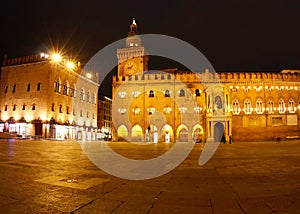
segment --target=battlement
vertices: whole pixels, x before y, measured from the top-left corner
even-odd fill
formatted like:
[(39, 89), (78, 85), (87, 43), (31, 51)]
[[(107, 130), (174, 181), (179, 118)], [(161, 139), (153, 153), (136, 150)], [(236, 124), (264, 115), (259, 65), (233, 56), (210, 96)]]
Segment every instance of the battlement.
[(213, 82), (236, 83), (240, 83), (245, 82), (249, 83), (266, 82), (264, 83), (280, 81), (293, 82), (300, 82), (300, 70), (284, 70), (278, 73), (270, 72), (221, 72), (213, 73), (206, 69), (205, 72), (194, 72), (185, 71), (187, 72), (174, 70), (173, 72), (168, 72), (162, 71), (141, 73), (136, 75), (119, 78), (117, 76), (113, 76), (113, 83), (120, 83), (134, 81), (137, 83), (146, 81), (169, 82), (173, 82), (177, 80), (183, 82), (193, 83), (206, 82)]
[(25, 64), (39, 62), (48, 60), (48, 59), (47, 55), (43, 54), (37, 54), (35, 55), (25, 56), (13, 58), (7, 58), (7, 55), (4, 56), (2, 66), (11, 66)]

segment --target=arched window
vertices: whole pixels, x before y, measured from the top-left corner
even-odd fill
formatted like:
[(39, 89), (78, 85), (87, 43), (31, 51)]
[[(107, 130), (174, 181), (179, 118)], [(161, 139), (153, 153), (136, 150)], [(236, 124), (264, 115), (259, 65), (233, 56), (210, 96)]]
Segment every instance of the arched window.
[(263, 112), (263, 104), (261, 99), (258, 99), (256, 103), (256, 110), (257, 114), (262, 114)]
[(40, 91), (41, 87), (41, 83), (39, 83), (41, 82), (37, 83), (37, 91)]
[(91, 92), (87, 91), (86, 96), (86, 102), (90, 102), (90, 93)]
[(170, 97), (170, 92), (171, 91), (167, 90), (165, 92), (165, 97)]
[(61, 91), (61, 82), (60, 78), (57, 78), (55, 82), (54, 87), (55, 87), (54, 92), (60, 93)]
[(245, 114), (251, 114), (252, 110), (251, 105), (251, 103), (249, 99), (246, 99), (244, 103), (244, 110)]
[(295, 100), (291, 99), (289, 101), (289, 108), (288, 109), (290, 113), (295, 113), (295, 110), (294, 101)]
[(152, 90), (150, 90), (149, 95), (149, 97), (154, 97), (154, 91)]
[(235, 99), (232, 104), (232, 113), (235, 114), (239, 114), (240, 113), (240, 109), (238, 100), (236, 99)]
[(5, 93), (9, 92), (8, 91), (8, 86), (5, 86)]
[(270, 114), (274, 113), (274, 102), (271, 100), (269, 100), (268, 105), (268, 113)]
[(283, 99), (280, 99), (279, 101), (279, 105), (278, 109), (279, 113), (284, 113), (285, 111), (285, 104)]
[(94, 91), (92, 98), (92, 104), (96, 104), (96, 93)]
[(63, 87), (63, 95), (66, 95), (66, 97), (69, 93), (69, 82), (67, 81), (65, 81)]
[(80, 95), (80, 101), (84, 101), (84, 100), (85, 96), (84, 98), (85, 94), (84, 88), (81, 88)]
[(74, 83), (70, 88), (70, 96), (75, 98), (76, 96), (76, 86)]
[(16, 84), (14, 84), (13, 87), (12, 93), (15, 93), (16, 89)]
[(184, 97), (185, 96), (185, 92), (182, 88), (180, 91), (179, 89), (179, 97)]
[(201, 91), (198, 89), (195, 90), (195, 95), (196, 97), (201, 96)]

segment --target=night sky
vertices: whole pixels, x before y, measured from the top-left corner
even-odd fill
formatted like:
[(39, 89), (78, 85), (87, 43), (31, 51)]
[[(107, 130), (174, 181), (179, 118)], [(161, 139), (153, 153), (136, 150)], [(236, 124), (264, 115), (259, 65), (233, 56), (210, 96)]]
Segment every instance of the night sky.
[[(144, 1), (128, 1), (124, 0), (112, 1), (78, 1), (74, 0), (30, 1), (11, 1), (1, 2), (1, 19), (0, 24), (1, 30), (0, 51), (2, 56), (5, 52), (10, 57), (28, 55), (45, 52), (53, 47), (64, 50), (70, 56), (76, 57), (81, 62), (87, 62), (94, 54), (107, 45), (119, 39), (126, 37), (133, 16), (137, 19), (139, 33), (148, 33), (163, 34), (176, 37), (186, 41), (198, 48), (208, 59), (217, 71), (279, 71), (284, 68), (295, 69), (300, 69), (300, 2), (296, 0), (262, 0), (258, 1), (220, 0), (164, 1), (160, 0)], [(155, 69), (163, 65), (152, 63), (150, 57), (150, 68)]]

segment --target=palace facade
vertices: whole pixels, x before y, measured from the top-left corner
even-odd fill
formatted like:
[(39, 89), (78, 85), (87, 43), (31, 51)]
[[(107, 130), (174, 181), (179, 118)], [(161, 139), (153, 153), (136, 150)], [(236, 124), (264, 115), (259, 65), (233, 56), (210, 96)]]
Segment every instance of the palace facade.
[(220, 72), (212, 73), (207, 69), (201, 72), (180, 71), (175, 69), (147, 72), (148, 62), (148, 56), (145, 55), (145, 51), (137, 31), (137, 25), (133, 19), (126, 42), (126, 47), (117, 50), (118, 63), (118, 74), (113, 77), (113, 104), (112, 111), (115, 140), (120, 140), (162, 142), (179, 142), (194, 141), (199, 142), (208, 140), (219, 141), (223, 138), (235, 141), (287, 139), (295, 139), (300, 137), (300, 70), (283, 70), (279, 72)]
[(95, 140), (97, 129), (97, 108), (98, 76), (93, 77), (90, 73), (81, 70), (80, 65), (67, 60), (57, 54), (40, 54), (36, 55), (9, 59), (5, 58), (3, 62), (0, 84), (0, 109), (1, 113), (0, 132), (4, 132), (24, 137), (29, 136), (56, 139), (60, 139)]

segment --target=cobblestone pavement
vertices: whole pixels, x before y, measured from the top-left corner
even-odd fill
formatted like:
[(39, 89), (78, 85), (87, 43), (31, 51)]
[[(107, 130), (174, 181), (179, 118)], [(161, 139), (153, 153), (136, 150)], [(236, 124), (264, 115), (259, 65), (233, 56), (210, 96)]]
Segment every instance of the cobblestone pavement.
[[(131, 181), (112, 176), (97, 168), (84, 154), (79, 143), (75, 142), (36, 140), (0, 140), (0, 213), (141, 213), (264, 213), (299, 213), (300, 207), (300, 141), (266, 142), (245, 142), (229, 144), (221, 144), (211, 160), (206, 165), (199, 167), (198, 160), (203, 144), (196, 144), (193, 150), (185, 161), (178, 167), (169, 173), (160, 177), (148, 180), (138, 181)], [(140, 146), (122, 142), (110, 142), (109, 145), (115, 150), (124, 156), (136, 159), (144, 159), (154, 157), (167, 151), (172, 145), (163, 143)]]

